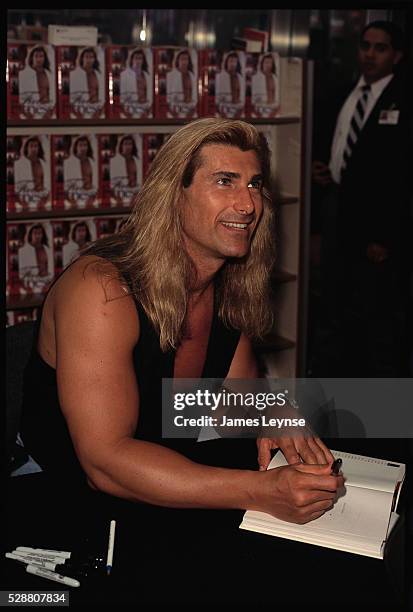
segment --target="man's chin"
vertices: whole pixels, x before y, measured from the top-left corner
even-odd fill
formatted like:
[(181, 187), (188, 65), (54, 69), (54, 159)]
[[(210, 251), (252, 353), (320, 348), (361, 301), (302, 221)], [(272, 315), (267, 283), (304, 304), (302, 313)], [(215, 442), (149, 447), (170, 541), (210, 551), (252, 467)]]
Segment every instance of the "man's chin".
[(250, 249), (248, 245), (248, 248), (238, 249), (229, 249), (226, 255), (226, 259), (233, 260), (240, 260), (248, 256)]

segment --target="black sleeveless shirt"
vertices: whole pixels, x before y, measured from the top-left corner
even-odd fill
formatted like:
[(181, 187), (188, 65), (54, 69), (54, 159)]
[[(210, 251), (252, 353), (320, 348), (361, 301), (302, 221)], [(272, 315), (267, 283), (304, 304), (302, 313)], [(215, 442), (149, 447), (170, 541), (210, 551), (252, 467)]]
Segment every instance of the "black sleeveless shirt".
[[(159, 337), (139, 303), (136, 302), (140, 323), (140, 338), (134, 350), (133, 356), (140, 397), (139, 420), (134, 437), (169, 447), (200, 463), (225, 467), (255, 467), (256, 459), (255, 444), (251, 445), (252, 440), (227, 440), (219, 439), (201, 442), (190, 439), (162, 438), (162, 378), (173, 378), (175, 351), (162, 352), (159, 345)], [(37, 344), (40, 322), (39, 317), (30, 359), (25, 371), (21, 433), (24, 444), (30, 454), (47, 473), (65, 479), (68, 484), (85, 483), (85, 475), (76, 456), (67, 425), (59, 404), (55, 369), (48, 365), (41, 357), (37, 349)], [(240, 332), (227, 328), (218, 317), (215, 305), (202, 377), (224, 379), (227, 374), (239, 340)], [(245, 452), (247, 447), (251, 452)]]

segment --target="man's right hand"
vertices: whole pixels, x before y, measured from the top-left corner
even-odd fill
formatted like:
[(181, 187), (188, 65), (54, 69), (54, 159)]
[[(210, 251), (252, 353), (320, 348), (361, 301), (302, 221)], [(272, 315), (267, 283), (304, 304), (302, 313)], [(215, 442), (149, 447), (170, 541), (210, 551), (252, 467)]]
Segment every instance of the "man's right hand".
[(303, 524), (319, 517), (326, 511), (332, 508), (337, 496), (338, 489), (344, 485), (343, 475), (335, 476), (331, 475), (331, 464), (318, 465), (297, 463), (289, 466), (284, 466), (263, 472), (257, 472), (262, 489), (257, 492), (258, 510), (271, 514), (277, 518), (285, 521)]
[(316, 184), (324, 186), (332, 183), (333, 181), (330, 170), (328, 165), (323, 162), (315, 160), (312, 164), (312, 178)]

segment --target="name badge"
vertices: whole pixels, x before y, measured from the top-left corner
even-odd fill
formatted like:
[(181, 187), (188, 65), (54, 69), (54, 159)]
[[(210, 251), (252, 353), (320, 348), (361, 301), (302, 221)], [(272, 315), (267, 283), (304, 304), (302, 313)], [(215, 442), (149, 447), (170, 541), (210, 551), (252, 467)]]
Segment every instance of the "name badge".
[(382, 110), (380, 113), (379, 120), (379, 124), (396, 125), (398, 124), (400, 111), (398, 110)]

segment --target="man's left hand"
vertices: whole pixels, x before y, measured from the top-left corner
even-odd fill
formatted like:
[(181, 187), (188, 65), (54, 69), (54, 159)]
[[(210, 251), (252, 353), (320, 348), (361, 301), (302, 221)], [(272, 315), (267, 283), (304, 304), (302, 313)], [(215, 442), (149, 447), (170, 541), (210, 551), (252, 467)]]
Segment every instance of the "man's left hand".
[(334, 459), (333, 455), (324, 443), (318, 437), (309, 435), (310, 436), (299, 435), (301, 436), (272, 438), (257, 438), (259, 470), (262, 471), (266, 470), (271, 460), (271, 449), (280, 448), (289, 464), (294, 464), (302, 462), (309, 464), (319, 464), (332, 463)]

